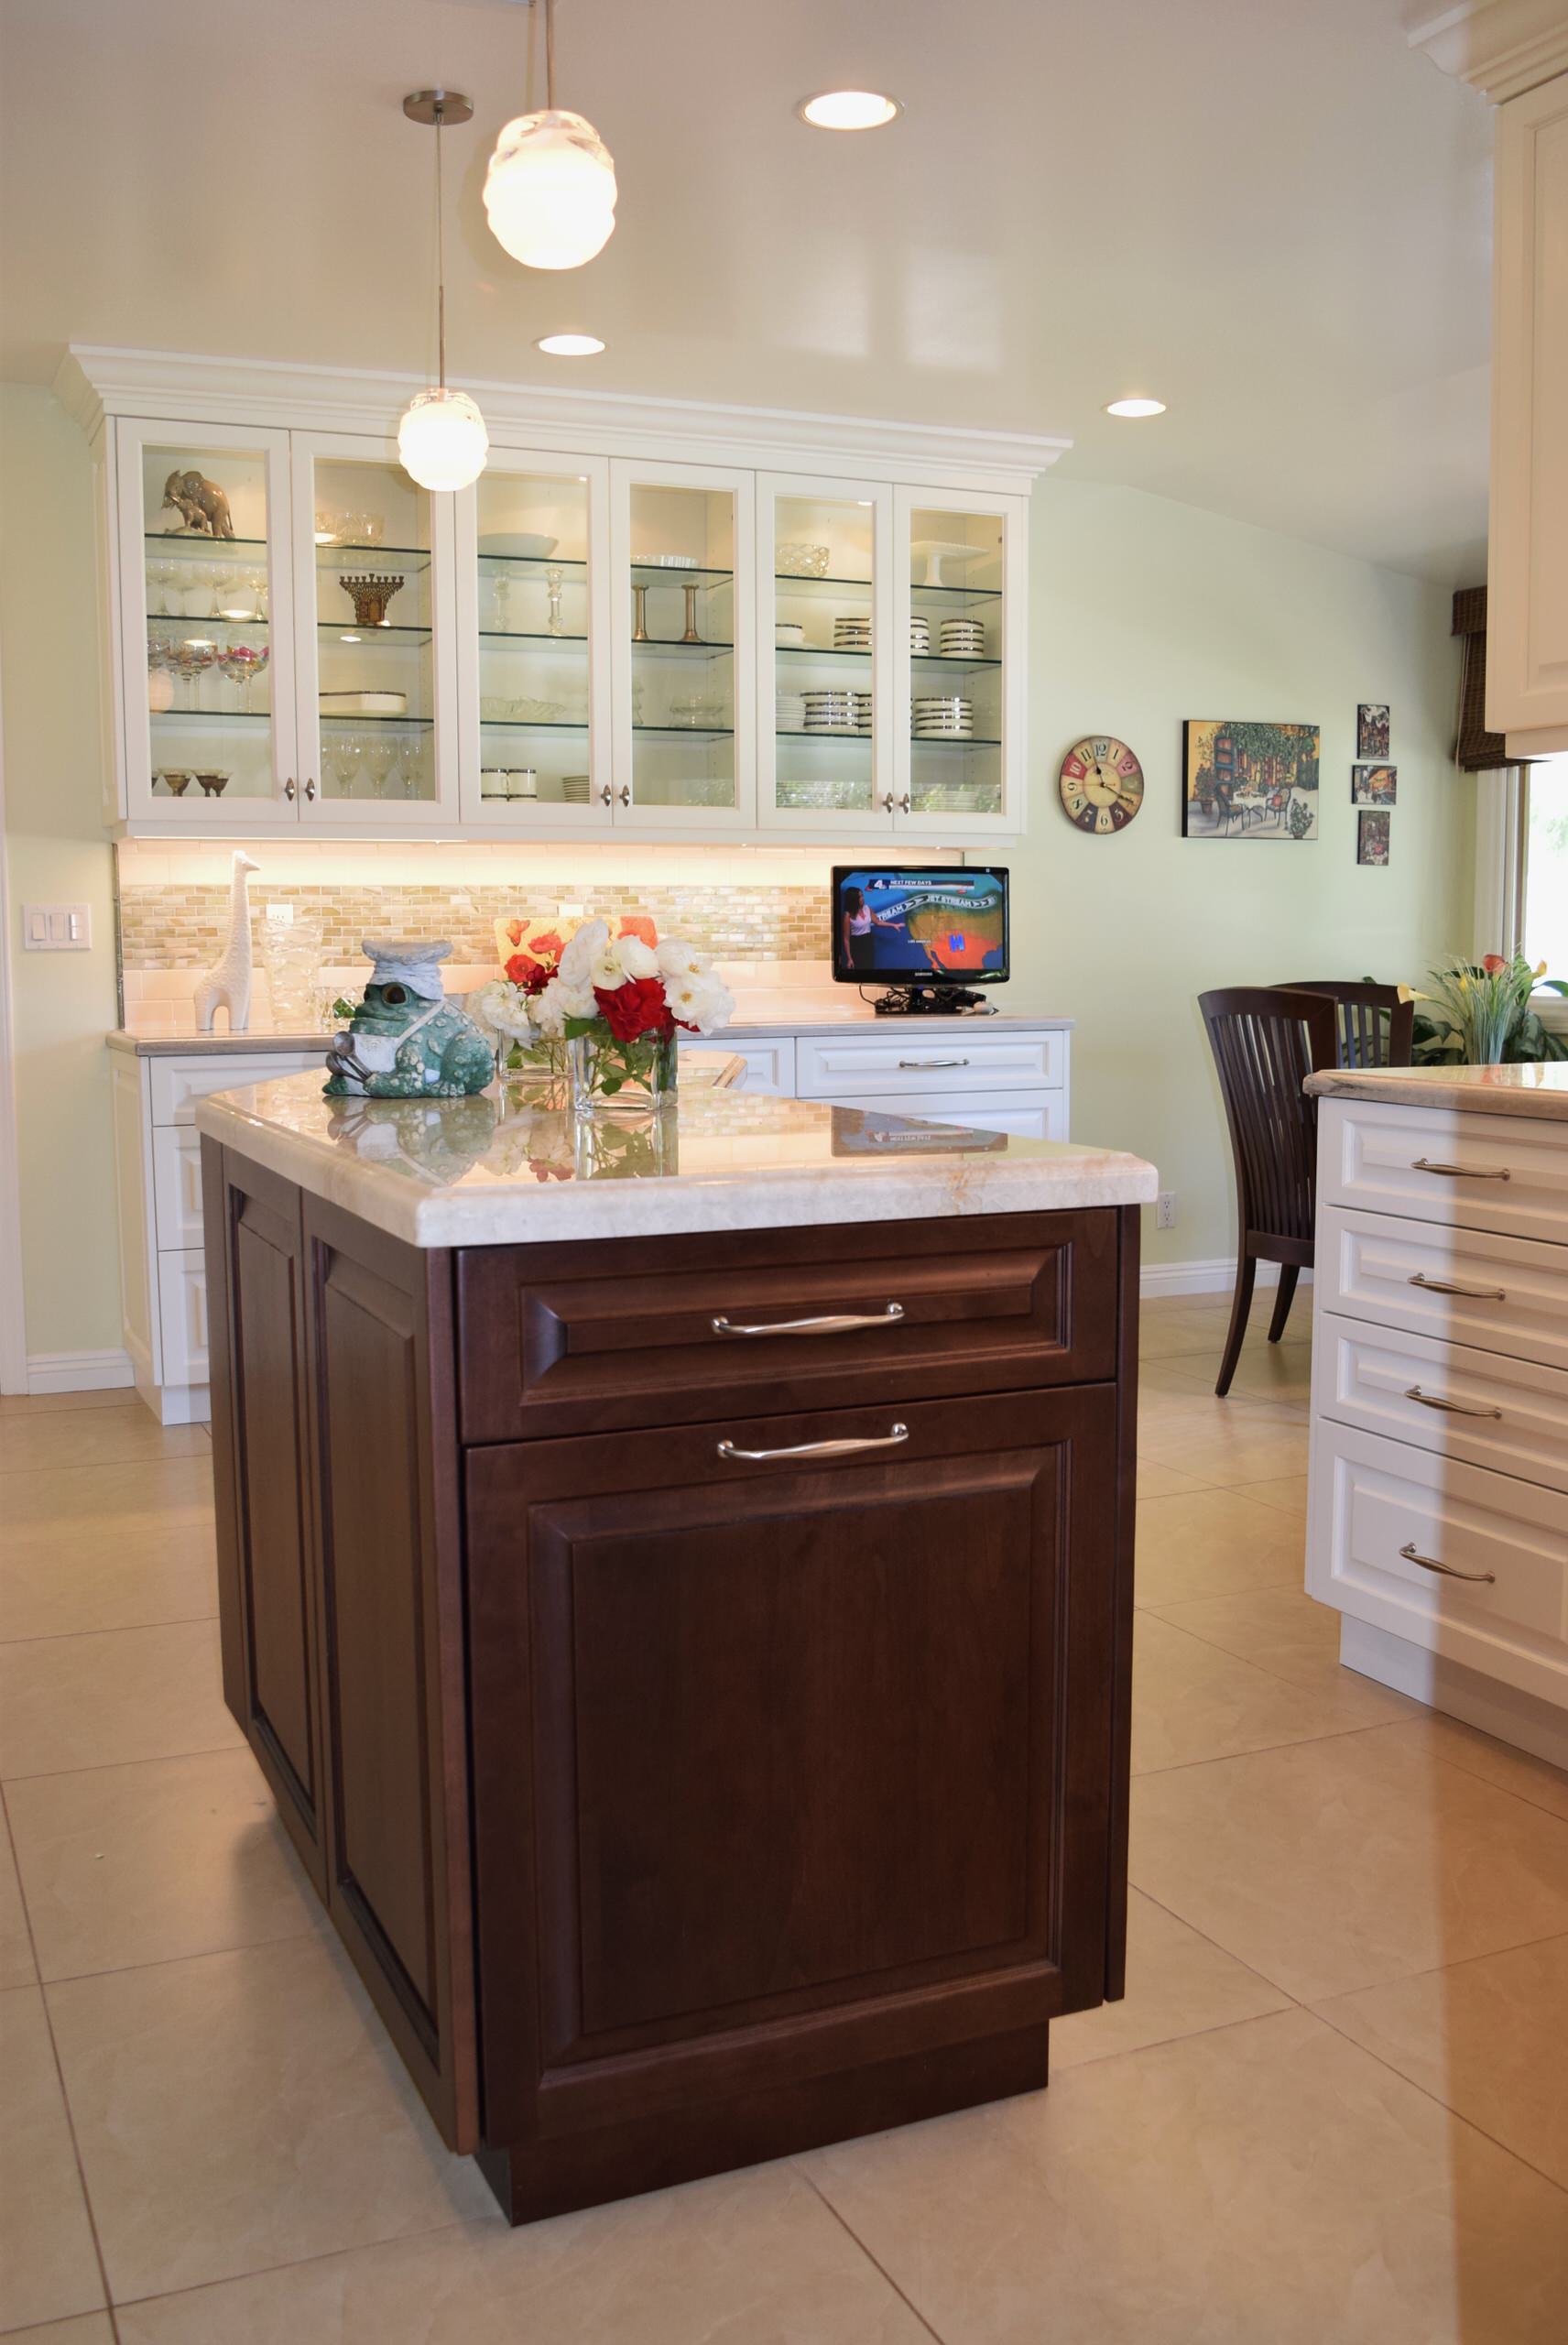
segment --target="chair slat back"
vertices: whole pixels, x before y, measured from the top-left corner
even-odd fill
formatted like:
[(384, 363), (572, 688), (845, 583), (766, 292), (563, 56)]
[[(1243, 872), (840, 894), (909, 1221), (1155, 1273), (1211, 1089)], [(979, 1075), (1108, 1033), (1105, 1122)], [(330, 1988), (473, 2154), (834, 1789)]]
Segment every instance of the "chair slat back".
[(1414, 1000), (1401, 998), (1398, 987), (1342, 980), (1291, 980), (1284, 990), (1314, 992), (1328, 996), (1335, 1005), (1338, 1037), (1338, 1065), (1347, 1068), (1410, 1064), (1411, 1059)]
[(1239, 1222), (1243, 1232), (1310, 1241), (1314, 1232), (1316, 1104), (1302, 1089), (1308, 1073), (1333, 1068), (1338, 1063), (1334, 1005), (1315, 991), (1262, 987), (1230, 987), (1207, 992), (1198, 998), (1220, 1082), (1235, 1159)]

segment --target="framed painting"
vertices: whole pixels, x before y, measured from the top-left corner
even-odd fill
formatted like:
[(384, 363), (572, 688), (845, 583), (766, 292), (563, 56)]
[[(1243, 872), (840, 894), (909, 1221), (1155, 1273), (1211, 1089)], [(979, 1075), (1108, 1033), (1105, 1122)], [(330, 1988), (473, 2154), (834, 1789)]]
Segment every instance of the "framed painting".
[(1357, 708), (1356, 757), (1361, 759), (1386, 758), (1390, 752), (1390, 715), (1388, 704), (1360, 704)]
[(1397, 767), (1376, 763), (1352, 765), (1352, 802), (1354, 805), (1388, 808), (1395, 805), (1397, 794)]
[(1293, 842), (1315, 838), (1318, 832), (1320, 729), (1316, 725), (1264, 723), (1248, 720), (1187, 720), (1183, 728), (1182, 835), (1188, 838)]
[(1358, 815), (1357, 859), (1358, 865), (1387, 867), (1389, 862), (1390, 818), (1387, 812), (1363, 812)]

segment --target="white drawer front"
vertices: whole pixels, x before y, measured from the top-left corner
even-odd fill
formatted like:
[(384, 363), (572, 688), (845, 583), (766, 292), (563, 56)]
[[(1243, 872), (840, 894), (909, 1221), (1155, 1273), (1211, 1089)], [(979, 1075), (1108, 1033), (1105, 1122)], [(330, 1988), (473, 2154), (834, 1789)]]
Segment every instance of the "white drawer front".
[(1568, 1496), (1319, 1419), (1314, 1427), (1308, 1589), (1323, 1601), (1416, 1643), (1562, 1703), (1568, 1695)]
[(324, 1054), (268, 1053), (254, 1055), (152, 1058), (149, 1062), (152, 1120), (155, 1126), (192, 1124), (196, 1101), (212, 1093), (245, 1087), (324, 1065)]
[(1484, 1114), (1324, 1099), (1320, 1117), (1320, 1201), (1474, 1229), (1492, 1230), (1568, 1244), (1568, 1153), (1560, 1132), (1548, 1123)]
[(1323, 1313), (1315, 1325), (1312, 1403), (1317, 1413), (1375, 1434), (1386, 1434), (1442, 1456), (1568, 1490), (1568, 1372), (1407, 1332), (1373, 1328), (1360, 1322)]
[(725, 1036), (705, 1037), (692, 1036), (682, 1042), (682, 1047), (733, 1054), (745, 1062), (746, 1072), (734, 1087), (759, 1095), (793, 1097), (795, 1078), (795, 1042), (792, 1037), (757, 1041), (741, 1041)]
[(877, 1114), (914, 1118), (1038, 1140), (1066, 1140), (1066, 1099), (1063, 1092), (980, 1094), (934, 1092), (876, 1096), (875, 1109)]
[(203, 1222), (201, 1168), (200, 1136), (190, 1125), (155, 1127), (152, 1136), (157, 1242), (159, 1252), (197, 1248), (201, 1245)]
[(929, 1090), (943, 1094), (1061, 1088), (1064, 1079), (1064, 1036), (1059, 1031), (992, 1035), (970, 1026), (936, 1034), (920, 1032), (920, 1020), (890, 1020), (898, 1031), (833, 1038), (801, 1037), (797, 1043), (797, 1094), (800, 1097), (855, 1101)]
[(1396, 1218), (1391, 1216), (1319, 1206), (1314, 1290), (1319, 1309), (1568, 1369), (1568, 1249), (1540, 1242)]
[(162, 1381), (167, 1385), (207, 1383), (209, 1376), (206, 1272), (202, 1252), (199, 1249), (159, 1254), (158, 1265), (162, 1346)]

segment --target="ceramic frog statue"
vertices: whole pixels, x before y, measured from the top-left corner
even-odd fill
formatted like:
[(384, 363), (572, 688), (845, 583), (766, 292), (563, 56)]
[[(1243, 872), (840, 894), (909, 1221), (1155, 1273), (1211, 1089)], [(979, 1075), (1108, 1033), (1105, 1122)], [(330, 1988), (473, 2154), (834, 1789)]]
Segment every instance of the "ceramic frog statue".
[(454, 1098), (478, 1094), (495, 1075), (494, 1050), (461, 1008), (444, 998), (438, 964), (451, 953), (451, 943), (367, 937), (361, 946), (374, 965), (374, 974), (347, 1031), (337, 1035), (328, 1054), (325, 1095), (391, 1098)]

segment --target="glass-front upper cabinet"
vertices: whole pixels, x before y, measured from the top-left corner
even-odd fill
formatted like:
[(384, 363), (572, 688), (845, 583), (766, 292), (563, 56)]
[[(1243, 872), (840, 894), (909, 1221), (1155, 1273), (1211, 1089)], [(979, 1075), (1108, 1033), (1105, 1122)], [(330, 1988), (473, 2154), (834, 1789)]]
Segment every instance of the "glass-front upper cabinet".
[(456, 813), (455, 662), (450, 626), (438, 628), (439, 579), (452, 559), (452, 499), (435, 498), (410, 480), (392, 449), (352, 436), (293, 435), (293, 490), (299, 586), (297, 621), (302, 815), (307, 823), (317, 809), (333, 829), (418, 826), (434, 813)]
[(289, 438), (286, 432), (123, 420), (117, 424), (119, 636), (128, 813), (155, 819), (252, 828), (293, 816), (287, 795), (294, 769), (295, 741), (289, 532)]
[(894, 625), (893, 496), (889, 486), (841, 480), (765, 474), (758, 478), (759, 811), (765, 824), (811, 833), (886, 824), (895, 803), (892, 648)]
[(1024, 673), (1027, 631), (1024, 578), (1025, 499), (1002, 496), (990, 500), (953, 491), (931, 503), (919, 491), (898, 492), (899, 560), (907, 593), (907, 624), (897, 642), (901, 740), (894, 818), (898, 828), (962, 835), (1018, 828), (1024, 763)]
[(457, 499), (463, 815), (465, 822), (493, 826), (580, 829), (611, 820), (608, 465), (604, 459), (567, 459), (495, 448), (474, 491)]
[(615, 668), (615, 757), (611, 780), (614, 816), (643, 829), (721, 831), (751, 826), (755, 809), (754, 474), (616, 461), (612, 466)]

